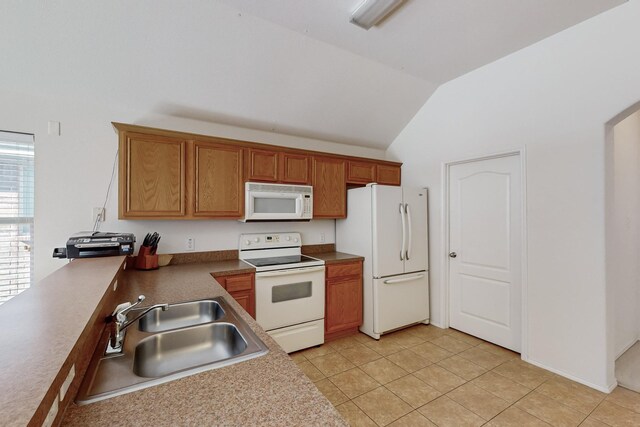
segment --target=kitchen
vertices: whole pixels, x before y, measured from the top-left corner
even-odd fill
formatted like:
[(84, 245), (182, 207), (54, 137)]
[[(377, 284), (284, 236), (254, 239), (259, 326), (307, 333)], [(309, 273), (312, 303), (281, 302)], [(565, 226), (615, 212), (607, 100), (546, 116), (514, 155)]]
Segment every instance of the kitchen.
[[(29, 50), (42, 59), (40, 68), (22, 64), (4, 78), (3, 129), (36, 134), (36, 281), (44, 278), (65, 263), (51, 257), (51, 249), (62, 245), (72, 233), (93, 228), (92, 208), (103, 206), (115, 155), (117, 138), (110, 122), (135, 123), (150, 127), (377, 160), (402, 162), (402, 185), (429, 187), (431, 318), (445, 327), (444, 260), (443, 214), (442, 163), (506, 152), (526, 146), (528, 265), (529, 292), (526, 349), (530, 361), (602, 391), (613, 385), (607, 343), (607, 313), (602, 297), (606, 292), (603, 276), (604, 243), (591, 237), (603, 235), (601, 162), (602, 124), (638, 100), (634, 78), (636, 63), (622, 52), (637, 36), (632, 22), (638, 7), (632, 0), (555, 35), (550, 32), (533, 41), (543, 40), (442, 86), (424, 103), (434, 87), (366, 60), (222, 4), (162, 14), (172, 7), (160, 6), (151, 19), (142, 5), (122, 14), (114, 3), (105, 13), (105, 22), (82, 21), (95, 13), (88, 4), (72, 8), (7, 5), (2, 27), (19, 35), (18, 22), (42, 22), (39, 32), (24, 36), (33, 43), (5, 45), (8, 56), (22, 59)], [(336, 244), (334, 219), (316, 220), (292, 228), (290, 223), (273, 223), (270, 229), (233, 220), (147, 221), (118, 220), (118, 201), (112, 189), (101, 230), (132, 232), (140, 239), (151, 229), (161, 233), (160, 253), (185, 253), (189, 237), (195, 244), (195, 252), (238, 250), (238, 236), (243, 233), (300, 232), (304, 245)], [(173, 71), (179, 63), (190, 63), (192, 50), (158, 29), (188, 23), (180, 32), (191, 40), (199, 40), (199, 31), (212, 31), (207, 40), (216, 40), (215, 28), (226, 28), (225, 36), (238, 41), (231, 50), (248, 53), (236, 56), (216, 44), (220, 67), (199, 67), (168, 81), (155, 71), (168, 57), (159, 52), (174, 52)], [(195, 82), (205, 78), (221, 82), (212, 93), (186, 100), (189, 86), (209, 87)], [(135, 29), (143, 21), (163, 49), (147, 49)], [(261, 79), (237, 78), (247, 88), (235, 87), (230, 75), (251, 69), (264, 71)], [(270, 57), (304, 57), (306, 62), (280, 62), (276, 74), (264, 67)], [(627, 65), (612, 82), (597, 61)], [(52, 57), (37, 38), (56, 40), (60, 62), (48, 63)], [(375, 147), (331, 142), (364, 140), (394, 144)], [(379, 91), (368, 92), (362, 84), (368, 79), (378, 82)], [(48, 121), (60, 122), (60, 133), (49, 133)], [(396, 27), (393, 18), (372, 33)], [(570, 318), (565, 315), (568, 306), (575, 307)], [(221, 98), (228, 106), (210, 104)], [(408, 7), (395, 16), (412, 14)], [(274, 107), (274, 99), (289, 100)], [(303, 81), (310, 76), (321, 85)], [(214, 48), (203, 43), (198, 51)]]

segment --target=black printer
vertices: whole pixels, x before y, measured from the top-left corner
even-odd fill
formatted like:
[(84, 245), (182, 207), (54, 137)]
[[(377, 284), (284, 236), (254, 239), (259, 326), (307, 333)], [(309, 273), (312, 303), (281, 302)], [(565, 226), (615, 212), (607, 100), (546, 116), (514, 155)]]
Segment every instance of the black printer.
[(80, 232), (71, 236), (67, 242), (66, 247), (62, 248), (54, 248), (53, 255), (54, 258), (86, 258), (107, 256), (132, 255), (134, 251), (135, 235), (131, 233), (93, 232)]

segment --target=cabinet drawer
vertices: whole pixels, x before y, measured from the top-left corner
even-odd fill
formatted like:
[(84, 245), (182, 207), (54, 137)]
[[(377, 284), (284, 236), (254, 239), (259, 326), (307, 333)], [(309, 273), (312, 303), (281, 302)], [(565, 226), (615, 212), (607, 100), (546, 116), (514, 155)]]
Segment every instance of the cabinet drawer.
[(226, 284), (225, 289), (230, 293), (240, 291), (245, 291), (253, 289), (253, 274), (249, 274), (235, 275), (226, 277)]
[(360, 276), (362, 273), (362, 265), (359, 261), (354, 263), (333, 264), (327, 265), (326, 271), (326, 275), (327, 279), (331, 279), (344, 277), (349, 276)]

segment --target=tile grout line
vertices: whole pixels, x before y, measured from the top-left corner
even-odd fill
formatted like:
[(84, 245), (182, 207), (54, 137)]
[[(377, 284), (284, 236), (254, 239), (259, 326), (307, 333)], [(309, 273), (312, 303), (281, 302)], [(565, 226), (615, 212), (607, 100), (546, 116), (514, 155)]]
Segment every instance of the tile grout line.
[[(584, 416), (580, 423), (582, 424), (606, 401), (608, 401), (608, 395), (601, 399), (595, 407), (588, 412), (583, 412), (548, 395), (539, 391), (540, 388), (554, 379), (553, 375), (548, 377), (533, 389), (529, 389), (527, 393), (512, 403), (495, 394), (491, 391), (478, 386), (472, 383), (476, 378), (491, 372), (528, 389), (528, 387), (494, 370), (505, 364), (517, 360), (514, 358), (509, 358), (504, 360), (497, 365), (489, 369), (465, 357), (459, 356), (466, 361), (484, 370), (483, 373), (469, 380), (461, 377), (457, 374), (444, 366), (438, 365), (443, 361), (480, 346), (485, 343), (494, 345), (483, 340), (472, 345), (449, 334), (445, 333), (437, 337), (433, 337), (426, 340), (418, 335), (409, 333), (409, 334), (423, 341), (418, 344), (408, 346), (391, 341), (389, 345), (394, 346), (398, 349), (387, 354), (380, 353), (374, 348), (370, 347), (364, 342), (356, 339), (352, 346), (348, 346), (343, 348), (337, 348), (329, 345), (332, 351), (326, 354), (317, 357), (325, 356), (333, 352), (337, 353), (354, 366), (341, 372), (328, 376), (318, 369), (316, 365), (311, 363), (325, 377), (317, 381), (327, 380), (348, 399), (335, 407), (351, 402), (375, 424), (377, 424), (371, 417), (354, 402), (355, 399), (365, 394), (382, 387), (410, 407), (410, 411), (391, 421), (389, 424), (394, 422), (414, 412), (418, 412), (419, 416), (424, 416), (419, 409), (440, 398), (445, 396), (480, 418), (485, 421), (482, 425), (490, 422), (504, 412), (513, 407), (520, 410), (516, 405), (532, 393), (535, 392), (539, 393), (562, 407), (567, 408)], [(467, 384), (472, 384), (495, 397), (507, 402), (509, 405), (487, 421), (481, 416), (469, 408), (448, 396), (448, 394)], [(436, 391), (441, 395), (419, 407), (415, 408), (408, 402), (392, 390), (387, 387), (388, 384), (400, 380), (409, 376), (410, 374)], [(351, 398), (344, 393), (331, 379), (339, 374), (357, 368), (366, 375), (376, 381), (379, 385), (373, 389), (355, 396)], [(445, 393), (441, 392), (426, 381), (416, 376), (414, 373), (434, 365), (460, 378), (466, 382), (453, 388)], [(384, 384), (380, 383), (361, 368), (364, 365), (380, 360), (385, 359), (393, 365), (405, 371), (406, 373), (397, 378)], [(407, 370), (389, 358), (387, 358), (405, 350), (410, 350), (418, 357), (429, 363), (427, 366), (414, 371)], [(415, 353), (411, 349), (429, 342), (439, 348), (451, 353), (452, 354), (434, 363), (429, 359), (423, 357), (419, 354)], [(359, 346), (361, 345), (377, 354), (378, 358), (361, 364), (357, 364), (344, 356), (343, 352)], [(454, 352), (432, 341), (447, 336), (470, 347), (457, 352)], [(490, 354), (499, 357), (503, 355), (481, 348), (480, 351)], [(525, 410), (527, 414), (543, 422), (549, 424), (547, 422), (535, 415)], [(630, 409), (609, 400), (612, 404), (623, 409)], [(302, 360), (311, 362), (312, 360), (302, 354)], [(529, 369), (527, 365), (523, 363), (522, 367)], [(437, 424), (429, 418), (425, 417), (435, 424)], [(633, 410), (630, 411), (640, 413)], [(610, 425), (602, 421), (605, 424)]]

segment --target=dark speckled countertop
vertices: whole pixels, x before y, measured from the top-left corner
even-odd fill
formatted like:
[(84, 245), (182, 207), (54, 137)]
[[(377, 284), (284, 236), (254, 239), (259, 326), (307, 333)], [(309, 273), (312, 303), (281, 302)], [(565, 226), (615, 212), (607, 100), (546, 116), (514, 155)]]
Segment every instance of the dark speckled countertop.
[(339, 252), (325, 252), (323, 253), (310, 253), (309, 256), (324, 260), (326, 264), (331, 264), (347, 262), (351, 262), (359, 260), (364, 260), (364, 258), (360, 256)]
[(147, 296), (146, 305), (164, 302), (169, 303), (222, 296), (232, 305), (269, 348), (267, 355), (233, 365), (201, 373), (131, 393), (83, 406), (71, 404), (61, 425), (76, 426), (150, 425), (159, 426), (194, 425), (259, 426), (347, 426), (342, 417), (289, 357), (251, 317), (212, 279), (211, 272), (220, 275), (254, 270), (239, 260), (169, 266), (155, 271), (125, 271), (121, 286), (130, 300), (141, 293)]

